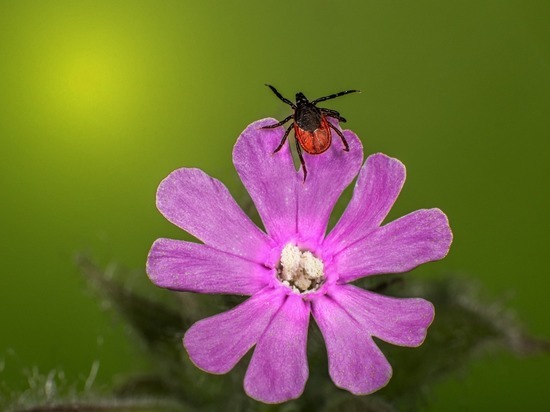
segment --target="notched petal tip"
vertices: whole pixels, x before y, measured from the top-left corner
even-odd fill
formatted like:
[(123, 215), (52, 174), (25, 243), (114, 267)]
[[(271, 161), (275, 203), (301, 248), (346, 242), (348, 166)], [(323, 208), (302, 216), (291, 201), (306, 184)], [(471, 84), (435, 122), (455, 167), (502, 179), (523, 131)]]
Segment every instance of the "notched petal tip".
[(333, 249), (336, 253), (364, 237), (378, 228), (389, 212), (397, 198), (404, 184), (406, 176), (406, 168), (398, 159), (392, 158), (382, 153), (377, 153), (368, 157), (360, 171), (354, 190), (352, 198), (342, 216), (325, 241), (325, 244)]
[(196, 339), (188, 337), (194, 334), (193, 326), (187, 330), (182, 339), (182, 344), (186, 351), (189, 359), (193, 365), (202, 371), (208, 373), (215, 375), (222, 375), (227, 373), (231, 371), (240, 358), (235, 361), (235, 363), (225, 363), (221, 362), (211, 363), (206, 362), (199, 356), (201, 355), (196, 355), (193, 346), (195, 346), (193, 341)]
[(304, 156), (308, 172), (307, 179), (300, 186), (298, 193), (298, 206), (297, 231), (309, 239), (321, 241), (325, 234), (330, 215), (338, 199), (346, 188), (358, 174), (363, 160), (363, 151), (361, 141), (352, 131), (344, 130), (344, 135), (350, 151), (345, 151), (343, 143), (340, 138), (333, 132), (333, 142), (326, 152), (321, 154)]
[[(257, 157), (263, 157), (268, 154), (272, 154), (279, 144), (288, 125), (286, 124), (272, 128), (266, 128), (266, 126), (276, 125), (279, 121), (274, 118), (263, 118), (248, 125), (239, 136), (233, 147), (233, 162), (239, 173), (239, 168), (244, 168), (248, 162), (258, 162)], [(288, 141), (277, 153), (284, 153), (288, 151), (288, 155), (290, 155), (290, 150), (288, 150)]]
[(378, 274), (401, 273), (407, 272), (424, 263), (440, 260), (447, 255), (452, 241), (452, 234), (446, 215), (439, 209), (420, 209), (385, 225), (369, 233), (366, 237), (343, 249), (337, 257), (341, 280), (347, 283), (362, 277)]
[(183, 340), (184, 346), (194, 364), (201, 369), (210, 373), (221, 374), (226, 373), (234, 367), (237, 363), (258, 341), (283, 303), (284, 298), (281, 294), (275, 293), (270, 289), (256, 294), (241, 304), (228, 311), (196, 322), (186, 333)]
[(245, 392), (251, 397), (265, 403), (275, 404), (298, 398), (302, 394), (309, 374), (306, 349), (310, 307), (297, 295), (289, 295), (272, 320), (258, 342), (245, 376), (244, 384)]
[(370, 155), (367, 159), (368, 162), (370, 158), (370, 160), (373, 161), (383, 159), (388, 162), (389, 162), (401, 165), (404, 169), (405, 168), (404, 164), (398, 159), (394, 157), (388, 155), (382, 152), (378, 152)]
[(450, 224), (448, 217), (440, 208), (436, 208), (431, 209), (437, 217), (442, 220), (441, 229), (440, 228), (442, 245), (446, 245), (446, 249), (444, 253), (440, 258), (441, 259), (445, 257), (448, 253), (452, 244), (454, 237)]
[[(264, 128), (267, 126), (273, 125), (279, 123), (279, 120), (276, 119), (271, 117), (267, 117), (267, 118), (260, 119), (256, 121), (249, 124), (245, 129), (245, 131), (250, 130), (248, 129), (266, 130), (270, 130), (270, 128)], [(284, 127), (284, 125), (280, 126), (278, 127)]]
[(158, 266), (154, 264), (158, 257), (157, 252), (164, 239), (160, 238), (160, 239), (155, 240), (148, 254), (146, 262), (146, 273), (148, 277), (152, 283), (159, 287), (165, 287), (161, 279), (160, 274), (158, 270)]
[(404, 345), (397, 343), (396, 346), (417, 347), (422, 345), (426, 339), (429, 327), (431, 326), (435, 318), (435, 306), (431, 302), (421, 298), (414, 299), (422, 302), (424, 314), (424, 323), (418, 327), (415, 339), (410, 340), (406, 345)]
[(258, 261), (264, 251), (270, 249), (270, 241), (242, 210), (223, 183), (200, 170), (195, 168), (181, 168), (170, 173), (161, 183), (157, 191), (157, 207), (166, 219), (211, 247), (247, 258), (254, 261)]
[(426, 261), (435, 261), (443, 259), (448, 255), (453, 239), (453, 235), (447, 215), (439, 208), (423, 209), (422, 211), (426, 213), (426, 222), (431, 226), (433, 247), (434, 254), (431, 259)]
[[(160, 213), (169, 221), (179, 226), (178, 219), (178, 210), (174, 202), (179, 192), (183, 192), (187, 185), (191, 185), (207, 181), (213, 184), (221, 184), (218, 180), (211, 177), (201, 170), (197, 168), (178, 168), (169, 173), (161, 182), (158, 187), (156, 193), (156, 206)], [(199, 198), (201, 193), (195, 193)]]
[(349, 129), (343, 129), (337, 119), (329, 118), (329, 122), (343, 134), (349, 146), (349, 150), (345, 150), (341, 138), (338, 134), (333, 131), (332, 136), (332, 145), (335, 145), (336, 149), (341, 150), (345, 152), (354, 151), (360, 151), (360, 159), (359, 166), (355, 175), (357, 174), (363, 159), (363, 146), (362, 142), (359, 138), (356, 133)]
[(262, 126), (278, 123), (275, 119), (267, 118), (253, 123), (246, 128), (238, 138), (233, 150), (233, 162), (241, 180), (251, 197), (261, 218), (265, 228), (270, 237), (275, 240), (288, 237), (289, 232), (293, 231), (296, 225), (296, 190), (301, 177), (295, 168), (289, 146), (289, 142), (284, 143), (278, 151), (274, 153), (281, 143), (285, 128), (261, 129)]
[(215, 375), (222, 375), (227, 373), (231, 371), (240, 358), (234, 363), (208, 363), (203, 361), (200, 356), (196, 356), (192, 348), (194, 344), (191, 339), (188, 338), (189, 332), (193, 330), (191, 328), (187, 330), (182, 339), (182, 344), (187, 353), (188, 358), (194, 366), (204, 372), (209, 373)]
[(249, 124), (239, 136), (236, 141), (233, 150), (233, 156), (235, 156), (235, 150), (238, 146), (241, 139), (251, 139), (255, 140), (265, 138), (275, 133), (282, 136), (281, 131), (288, 127), (288, 123), (277, 127), (272, 128), (267, 126), (272, 126), (280, 122), (276, 119), (271, 117), (267, 117), (256, 121)]
[[(370, 331), (366, 326), (370, 323), (357, 321), (350, 310), (354, 307), (348, 307), (347, 303), (332, 296), (329, 298), (323, 297), (314, 301), (313, 306), (313, 316), (323, 335), (326, 344), (329, 367), (329, 373), (335, 385), (356, 395), (366, 395), (374, 392), (387, 385), (392, 375), (392, 368), (385, 356), (372, 339)], [(365, 317), (364, 310), (360, 308), (359, 314)], [(342, 289), (342, 293), (346, 294), (346, 290)]]
[(395, 181), (399, 183), (402, 187), (406, 178), (406, 166), (398, 159), (387, 155), (381, 152), (379, 152), (369, 156), (366, 161), (365, 167), (370, 168), (374, 167), (379, 170), (378, 173), (381, 171), (385, 174), (392, 176)]

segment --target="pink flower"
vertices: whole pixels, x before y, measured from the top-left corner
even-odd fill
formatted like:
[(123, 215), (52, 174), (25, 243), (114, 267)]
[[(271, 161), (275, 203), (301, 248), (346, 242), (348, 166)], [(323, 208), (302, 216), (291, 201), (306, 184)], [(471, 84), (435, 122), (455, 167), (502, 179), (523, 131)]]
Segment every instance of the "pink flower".
[[(327, 347), (330, 376), (336, 385), (355, 394), (369, 394), (385, 386), (392, 375), (391, 366), (373, 340), (373, 336), (396, 345), (413, 347), (422, 344), (434, 316), (433, 304), (420, 298), (401, 299), (383, 296), (354, 286), (349, 283), (364, 276), (405, 272), (421, 264), (444, 258), (453, 239), (447, 218), (439, 209), (421, 209), (381, 226), (405, 181), (405, 168), (402, 163), (383, 154), (370, 155), (362, 168), (363, 153), (360, 141), (352, 131), (343, 131), (351, 149), (345, 153), (337, 139), (323, 155), (306, 156), (309, 172), (306, 182), (295, 169), (288, 144), (277, 154), (272, 154), (282, 137), (284, 129), (260, 129), (265, 125), (275, 123), (275, 119), (264, 119), (251, 124), (240, 136), (234, 148), (233, 161), (239, 175), (255, 204), (265, 227), (265, 232), (258, 228), (239, 207), (223, 184), (197, 169), (184, 168), (174, 171), (160, 184), (157, 194), (157, 207), (168, 220), (199, 239), (205, 244), (159, 238), (153, 245), (147, 260), (147, 272), (152, 282), (161, 287), (181, 291), (246, 295), (251, 297), (231, 310), (197, 322), (186, 332), (183, 342), (192, 361), (201, 369), (214, 374), (227, 373), (255, 345), (244, 381), (246, 394), (265, 403), (277, 403), (300, 397), (309, 374), (306, 353), (308, 325), (311, 313), (322, 333)], [(336, 226), (325, 236), (329, 217), (337, 199), (359, 172), (351, 201)]]

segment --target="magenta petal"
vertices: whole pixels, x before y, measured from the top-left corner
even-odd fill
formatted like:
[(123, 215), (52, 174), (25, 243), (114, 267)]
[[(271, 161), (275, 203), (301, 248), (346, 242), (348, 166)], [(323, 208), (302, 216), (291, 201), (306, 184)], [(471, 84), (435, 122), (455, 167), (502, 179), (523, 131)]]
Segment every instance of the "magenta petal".
[(256, 347), (246, 374), (244, 384), (246, 393), (254, 399), (267, 403), (278, 403), (299, 397), (303, 391), (308, 377), (308, 368), (306, 352), (306, 347), (309, 316), (309, 305), (303, 301), (301, 297), (294, 294), (290, 294), (262, 337)]
[(440, 209), (423, 209), (412, 213), (379, 228), (341, 251), (335, 258), (335, 271), (339, 274), (340, 282), (349, 282), (364, 276), (377, 274), (406, 272), (426, 262), (442, 259), (448, 252), (452, 239), (452, 235), (446, 215)]
[(402, 346), (415, 347), (421, 345), (426, 336), (427, 330), (434, 318), (434, 306), (429, 302), (420, 298), (399, 298), (387, 297), (349, 285), (332, 288), (330, 296), (354, 318), (371, 335), (393, 344)]
[(333, 130), (332, 145), (326, 152), (318, 155), (312, 155), (304, 154), (305, 161), (308, 174), (305, 182), (300, 182), (298, 206), (298, 233), (304, 238), (315, 241), (320, 241), (325, 234), (330, 215), (336, 202), (345, 188), (350, 184), (360, 170), (363, 158), (363, 150), (361, 142), (353, 132), (347, 130), (343, 132), (349, 145), (349, 153), (343, 150), (344, 146), (339, 136)]
[(231, 310), (209, 318), (204, 319), (191, 326), (184, 336), (184, 345), (191, 359), (196, 366), (208, 372), (219, 374), (225, 373), (232, 369), (236, 364), (258, 340), (265, 330), (273, 316), (281, 306), (285, 296), (272, 290), (268, 292), (260, 292), (238, 306)]
[(288, 142), (277, 153), (273, 153), (281, 141), (285, 130), (282, 126), (274, 129), (261, 129), (262, 126), (277, 123), (277, 120), (268, 118), (252, 123), (243, 132), (236, 143), (233, 152), (233, 161), (236, 169), (244, 185), (252, 198), (268, 234), (277, 241), (283, 241), (296, 232), (296, 185), (300, 180), (294, 166)]
[(147, 273), (152, 282), (158, 286), (175, 290), (205, 293), (221, 293), (251, 295), (258, 291), (265, 286), (269, 278), (270, 270), (264, 266), (231, 254), (214, 249), (206, 245), (169, 239), (159, 239), (153, 244), (147, 260)]
[(360, 239), (378, 227), (386, 217), (398, 196), (404, 183), (406, 175), (405, 166), (398, 160), (380, 153), (369, 156), (359, 174), (352, 198), (341, 218), (325, 241), (325, 245), (331, 245), (335, 253)]
[(225, 186), (217, 180), (210, 177), (200, 170), (183, 168), (174, 171), (160, 183), (157, 193), (157, 207), (168, 220), (214, 248), (258, 261), (270, 250), (269, 241), (265, 234), (258, 229), (240, 208), (233, 199)]
[(329, 373), (334, 383), (339, 387), (347, 390), (356, 395), (363, 395), (371, 393), (385, 386), (391, 378), (392, 370), (390, 365), (383, 354), (373, 341), (367, 330), (347, 313), (336, 301), (326, 295), (312, 301), (312, 313), (323, 335), (327, 349), (329, 368)]

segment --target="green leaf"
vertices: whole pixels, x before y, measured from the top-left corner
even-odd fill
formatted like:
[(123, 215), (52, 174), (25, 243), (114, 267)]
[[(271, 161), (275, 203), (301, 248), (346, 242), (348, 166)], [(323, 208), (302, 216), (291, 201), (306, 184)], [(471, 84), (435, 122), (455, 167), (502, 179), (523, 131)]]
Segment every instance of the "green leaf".
[(480, 298), (481, 293), (471, 282), (448, 275), (444, 275), (435, 280), (402, 280), (400, 276), (391, 277), (389, 283), (382, 285), (381, 293), (398, 297), (422, 297), (433, 303), (436, 310), (435, 320), (429, 329), (425, 342), (419, 348), (401, 348), (379, 341), (379, 345), (388, 358), (394, 369), (394, 374), (389, 385), (378, 393), (401, 410), (416, 410), (417, 405), (427, 401), (432, 386), (446, 377), (464, 371), (466, 366), (473, 360), (489, 352), (498, 350), (511, 352), (519, 356), (533, 355), (550, 350), (549, 341), (532, 337), (526, 331), (510, 310), (506, 310), (501, 304)]
[(145, 344), (145, 354), (156, 359), (157, 371), (130, 379), (115, 392), (121, 398), (143, 394), (176, 401), (202, 411), (230, 410), (287, 411), (318, 410), (327, 412), (352, 410), (377, 412), (414, 411), (428, 401), (431, 387), (446, 377), (462, 370), (475, 358), (483, 355), (487, 349), (499, 349), (523, 356), (550, 350), (549, 341), (531, 337), (509, 311), (503, 309), (502, 305), (479, 297), (480, 292), (464, 279), (460, 280), (450, 275), (441, 276), (436, 280), (411, 280), (398, 276), (371, 277), (360, 281), (361, 286), (381, 294), (399, 297), (422, 297), (432, 302), (436, 309), (436, 317), (428, 332), (427, 340), (418, 348), (397, 347), (378, 341), (379, 345), (392, 364), (394, 375), (386, 387), (372, 395), (359, 397), (339, 389), (332, 383), (328, 374), (326, 351), (322, 336), (314, 322), (310, 323), (308, 350), (310, 376), (303, 394), (299, 399), (280, 405), (265, 405), (247, 397), (242, 387), (250, 353), (229, 373), (223, 376), (211, 375), (201, 371), (191, 363), (182, 347), (181, 339), (185, 330), (195, 321), (229, 309), (241, 303), (245, 298), (232, 296), (209, 296), (186, 293), (163, 292), (162, 301), (141, 295), (107, 274), (89, 260), (80, 258), (79, 265), (86, 278), (108, 305), (121, 315)]

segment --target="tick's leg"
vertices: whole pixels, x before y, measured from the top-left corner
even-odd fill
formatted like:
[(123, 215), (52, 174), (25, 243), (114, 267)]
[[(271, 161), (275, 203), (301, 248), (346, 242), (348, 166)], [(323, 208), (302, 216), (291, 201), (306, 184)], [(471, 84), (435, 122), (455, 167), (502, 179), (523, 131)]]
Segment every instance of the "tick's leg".
[(346, 122), (347, 120), (340, 115), (339, 112), (336, 111), (331, 109), (320, 108), (321, 113), (322, 113), (329, 117), (337, 119), (340, 122)]
[(294, 124), (293, 122), (286, 130), (284, 135), (283, 136), (283, 137), (276, 149), (274, 150), (273, 154), (277, 153), (283, 146)]
[(296, 105), (292, 102), (284, 97), (272, 86), (268, 84), (265, 85), (270, 88), (277, 97), (285, 103), (289, 105), (294, 109), (296, 109)]
[(343, 134), (341, 131), (329, 122), (328, 121), (329, 127), (330, 127), (339, 135), (344, 145), (344, 151), (349, 151), (349, 147), (348, 143)]
[(305, 183), (305, 182), (307, 175), (307, 170), (300, 145), (298, 139), (296, 139), (296, 147), (297, 151), (300, 161), (304, 174), (303, 182)]
[(275, 128), (279, 127), (283, 125), (290, 120), (293, 116), (293, 113), (286, 118), (279, 122), (275, 124), (264, 126), (260, 128), (263, 129), (268, 129)]
[(315, 105), (316, 104), (320, 102), (335, 98), (348, 94), (357, 92), (361, 92), (358, 90), (346, 90), (348, 91), (344, 91), (327, 96), (326, 96), (313, 100), (311, 103)]

